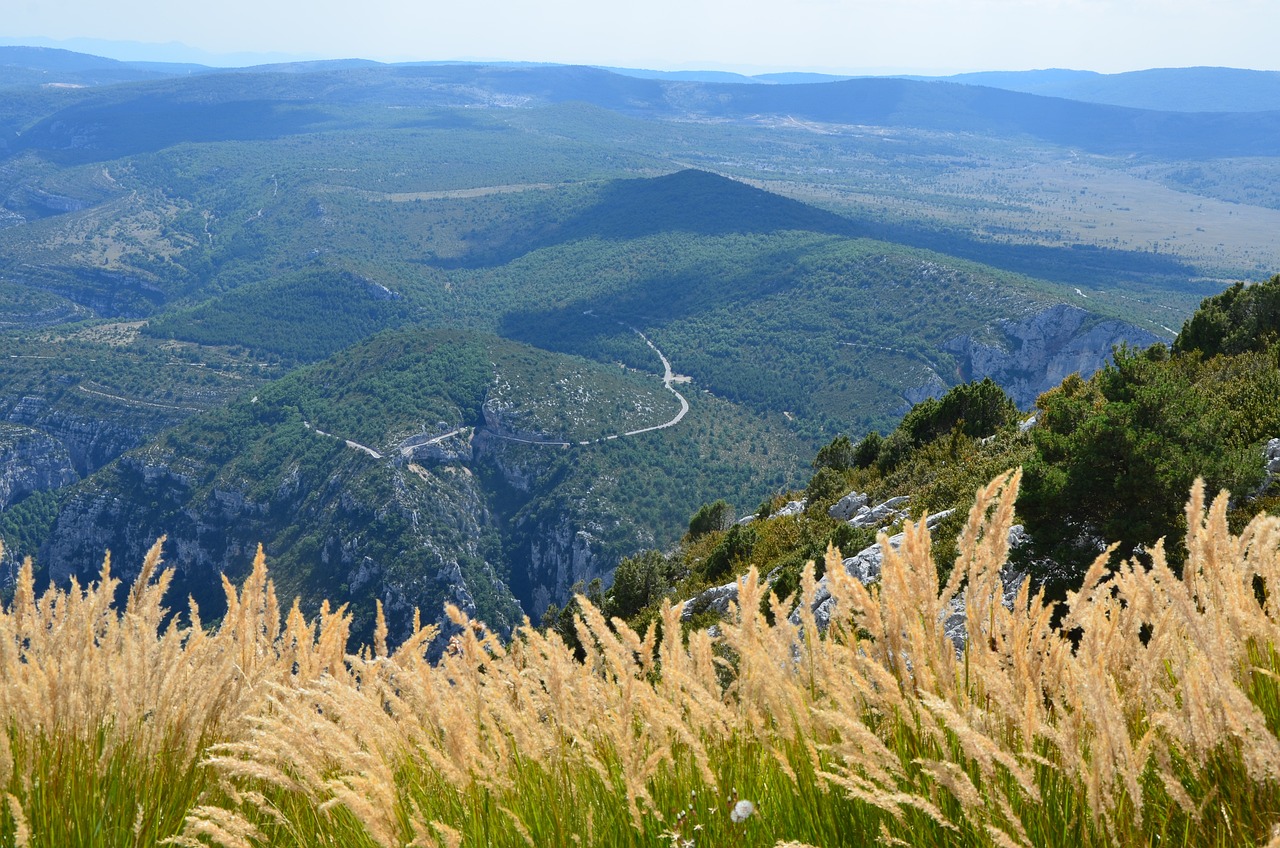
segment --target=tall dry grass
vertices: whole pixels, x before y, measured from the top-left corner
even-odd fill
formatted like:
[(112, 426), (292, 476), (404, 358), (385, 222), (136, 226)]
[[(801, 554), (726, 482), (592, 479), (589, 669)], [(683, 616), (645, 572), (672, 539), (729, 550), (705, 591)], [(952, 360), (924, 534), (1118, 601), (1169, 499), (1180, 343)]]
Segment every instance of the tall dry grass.
[[(790, 601), (769, 598), (754, 570), (741, 580), (738, 605), (716, 633), (681, 631), (679, 607), (665, 607), (660, 625), (641, 636), (582, 601), (579, 635), (588, 655), (581, 663), (558, 638), (525, 626), (507, 644), (452, 610), (459, 631), (440, 663), (425, 662), (429, 626), (388, 652), (381, 616), (373, 649), (346, 656), (346, 612), (326, 610), (310, 623), (294, 608), (283, 622), (261, 558), (218, 629), (163, 623), (157, 547), (123, 611), (112, 611), (113, 580), (34, 598), (28, 569), (13, 603), (0, 617), (8, 748), (0, 757), (9, 796), (0, 834), (36, 844), (150, 844), (158, 836), (180, 845), (733, 845), (898, 843), (912, 845), (1278, 845), (1271, 828), (1280, 820), (1280, 660), (1277, 656), (1280, 519), (1259, 517), (1238, 537), (1227, 530), (1225, 495), (1206, 508), (1199, 486), (1187, 506), (1189, 562), (1179, 577), (1156, 548), (1150, 569), (1131, 563), (1112, 573), (1100, 557), (1055, 628), (1052, 610), (1025, 588), (1010, 609), (1003, 606), (1001, 578), (1019, 475), (1010, 472), (982, 490), (960, 540), (957, 566), (948, 585), (939, 586), (924, 524), (909, 527), (900, 550), (887, 552), (880, 584), (868, 588), (846, 575), (834, 550), (826, 564), (836, 612), (824, 634), (807, 612), (816, 588), (812, 567), (804, 574), (799, 624), (789, 623)], [(102, 782), (115, 788), (82, 815), (114, 821), (107, 840), (57, 840), (41, 787), (51, 773), (64, 783)], [(965, 594), (969, 642), (959, 654), (940, 625), (959, 593)], [(63, 746), (93, 753), (75, 761), (76, 778), (28, 753)]]

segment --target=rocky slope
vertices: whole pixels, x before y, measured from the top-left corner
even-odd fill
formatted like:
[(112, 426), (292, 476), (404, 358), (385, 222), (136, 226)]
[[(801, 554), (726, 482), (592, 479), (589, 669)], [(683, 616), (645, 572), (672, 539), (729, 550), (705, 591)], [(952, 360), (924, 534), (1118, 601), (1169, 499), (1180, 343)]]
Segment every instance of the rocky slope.
[(1122, 344), (1142, 348), (1161, 340), (1157, 336), (1131, 324), (1098, 316), (1083, 309), (1066, 304), (1058, 304), (1017, 320), (1003, 320), (993, 326), (990, 340), (966, 335), (949, 340), (942, 348), (958, 358), (965, 380), (975, 380), (990, 377), (1002, 386), (1021, 408), (1031, 408), (1040, 394), (1057, 385), (1069, 374), (1076, 372), (1087, 378), (1106, 361), (1113, 347)]
[[(501, 631), (566, 599), (574, 585), (605, 577), (621, 555), (675, 540), (688, 514), (722, 482), (737, 475), (753, 498), (793, 479), (799, 453), (722, 402), (701, 399), (691, 406), (689, 425), (627, 437), (621, 434), (669, 416), (675, 404), (658, 378), (593, 364), (477, 334), (402, 332), (385, 335), (191, 421), (116, 460), (68, 490), (38, 558), (54, 581), (93, 578), (104, 550), (111, 550), (116, 573), (128, 579), (155, 538), (166, 535), (165, 556), (177, 569), (175, 597), (193, 596), (212, 618), (220, 607), (222, 574), (235, 578), (247, 570), (257, 545), (264, 544), (282, 595), (352, 603), (364, 624), (375, 598), (386, 608), (393, 638), (407, 634), (415, 607), (434, 621), (447, 601)], [(774, 447), (758, 468), (731, 455), (733, 438)]]
[(0, 422), (0, 511), (36, 492), (60, 488), (79, 479), (66, 447), (46, 434), (31, 428)]

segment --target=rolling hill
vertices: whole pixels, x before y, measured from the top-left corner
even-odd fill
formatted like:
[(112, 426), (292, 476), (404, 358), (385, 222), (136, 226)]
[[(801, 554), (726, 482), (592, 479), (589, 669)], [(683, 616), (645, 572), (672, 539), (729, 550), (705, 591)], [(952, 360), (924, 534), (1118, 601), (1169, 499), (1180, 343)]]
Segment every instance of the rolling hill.
[(950, 76), (944, 79), (957, 83), (986, 86), (1039, 95), (1149, 110), (1183, 112), (1259, 112), (1280, 110), (1280, 72), (1216, 67), (1152, 69), (1112, 74), (1057, 69), (1019, 72), (983, 72)]

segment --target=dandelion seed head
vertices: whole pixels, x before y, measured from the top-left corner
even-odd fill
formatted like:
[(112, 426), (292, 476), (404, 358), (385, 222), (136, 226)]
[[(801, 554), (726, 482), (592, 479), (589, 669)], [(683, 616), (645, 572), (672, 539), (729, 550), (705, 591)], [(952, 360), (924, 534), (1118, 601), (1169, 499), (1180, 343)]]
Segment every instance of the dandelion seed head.
[(730, 814), (731, 821), (735, 823), (739, 823), (745, 820), (755, 812), (755, 806), (751, 801), (745, 800), (740, 800), (734, 806)]

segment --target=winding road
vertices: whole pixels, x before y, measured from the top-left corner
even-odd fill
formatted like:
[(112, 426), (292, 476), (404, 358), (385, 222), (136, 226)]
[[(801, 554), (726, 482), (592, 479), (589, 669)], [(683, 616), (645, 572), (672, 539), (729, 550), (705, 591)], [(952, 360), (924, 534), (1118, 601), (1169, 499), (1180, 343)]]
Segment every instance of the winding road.
[[(660, 359), (663, 366), (663, 386), (676, 397), (680, 405), (679, 411), (669, 420), (659, 424), (574, 443), (566, 441), (529, 439), (492, 433), (491, 437), (518, 443), (554, 447), (586, 446), (674, 427), (682, 421), (690, 410), (690, 403), (673, 385), (677, 383), (688, 382), (691, 378), (675, 373), (668, 358), (661, 351), (643, 332), (623, 322), (617, 322), (637, 334)], [(436, 444), (461, 433), (468, 428), (460, 427), (448, 432), (419, 441), (402, 444), (399, 449), (402, 458), (412, 458), (414, 449), (432, 444)], [(340, 439), (350, 448), (362, 451), (376, 460), (384, 459), (382, 454), (370, 447), (314, 428), (310, 423), (304, 421), (304, 426), (321, 436)]]
[(639, 336), (659, 356), (664, 368), (663, 384), (665, 388), (674, 394), (681, 406), (680, 411), (670, 420), (661, 424), (625, 432), (622, 436), (631, 436), (672, 427), (679, 423), (687, 414), (690, 408), (687, 399), (673, 387), (674, 382), (687, 382), (688, 378), (674, 373), (669, 361), (647, 336), (636, 328), (625, 325)]
[[(688, 413), (690, 406), (686, 398), (672, 384), (680, 382), (688, 382), (690, 378), (674, 372), (669, 360), (655, 344), (640, 330), (621, 321), (616, 322), (635, 333), (656, 353), (663, 365), (663, 386), (676, 397), (680, 404), (680, 409), (673, 418), (663, 423), (624, 432), (577, 442), (578, 446), (587, 446), (604, 442), (669, 428), (679, 424)], [(547, 446), (566, 447), (575, 444), (567, 441), (539, 440), (528, 439), (492, 433), (493, 437), (508, 441), (526, 444)], [(586, 315), (593, 315), (593, 311), (586, 311)]]

